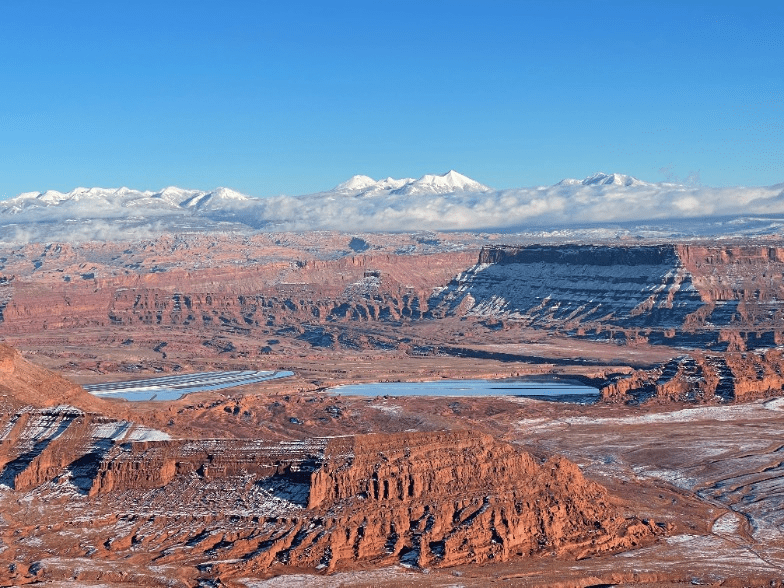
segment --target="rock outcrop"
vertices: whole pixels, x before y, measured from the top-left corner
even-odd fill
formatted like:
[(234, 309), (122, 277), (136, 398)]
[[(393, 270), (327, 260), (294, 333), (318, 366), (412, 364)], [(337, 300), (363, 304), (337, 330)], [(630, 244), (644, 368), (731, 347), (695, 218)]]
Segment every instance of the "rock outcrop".
[[(57, 540), (60, 553), (73, 553), (88, 536), (93, 564), (133, 555), (134, 560), (193, 567), (193, 574), (208, 578), (269, 574), (275, 565), (314, 572), (353, 569), (359, 566), (400, 564), (425, 568), (543, 556), (575, 558), (628, 549), (653, 542), (663, 527), (628, 516), (602, 486), (585, 479), (574, 464), (556, 455), (544, 461), (490, 436), (469, 431), (364, 435), (274, 443), (252, 440), (172, 440), (162, 433), (66, 406), (43, 409), (29, 408), (7, 416), (0, 444), (0, 484), (26, 500), (42, 500), (39, 514), (25, 520), (45, 552), (49, 541)], [(0, 566), (0, 581), (37, 577), (32, 565), (26, 573), (18, 566)], [(57, 519), (56, 534), (46, 521), (49, 514)], [(87, 517), (104, 521), (84, 530)], [(46, 578), (59, 579), (58, 572), (48, 571)]]
[[(624, 328), (651, 328), (662, 329), (682, 326), (687, 315), (696, 311), (702, 304), (701, 296), (693, 285), (689, 274), (680, 264), (674, 246), (652, 246), (620, 247), (576, 245), (486, 248), (481, 251), (478, 264), (455, 278), (430, 304), (436, 309), (433, 314), (449, 314), (458, 310), (471, 316), (500, 318), (517, 321), (524, 325), (566, 330), (584, 326), (603, 325)], [(474, 301), (470, 308), (460, 305), (467, 295)]]
[(651, 370), (637, 370), (627, 377), (623, 377), (604, 386), (600, 392), (606, 401), (636, 404), (649, 401), (706, 402), (744, 402), (756, 399), (782, 395), (784, 391), (784, 355), (781, 349), (770, 349), (765, 351), (721, 354), (696, 353), (680, 356)]
[[(85, 329), (185, 329), (207, 340), (212, 336), (248, 336), (273, 329), (298, 328), (303, 341), (319, 345), (339, 335), (312, 336), (311, 331), (346, 323), (415, 321), (452, 315), (546, 329), (593, 339), (706, 348), (718, 351), (769, 347), (784, 342), (784, 247), (769, 246), (667, 244), (647, 245), (567, 245), (486, 246), (477, 254), (478, 248), (447, 244), (437, 238), (376, 236), (380, 246), (362, 238), (320, 232), (303, 237), (293, 235), (241, 237), (174, 236), (137, 244), (31, 245), (3, 253), (0, 264), (0, 334), (53, 336)], [(308, 240), (324, 248), (319, 254)]]
[(321, 439), (283, 443), (266, 443), (259, 441), (210, 440), (170, 440), (116, 443), (103, 457), (89, 490), (89, 495), (102, 494), (129, 489), (140, 490), (159, 488), (171, 483), (176, 477), (193, 475), (206, 482), (234, 477), (248, 473), (258, 479), (274, 477), (294, 485), (308, 483), (310, 474), (323, 460), (323, 451), (327, 440)]
[(309, 507), (321, 513), (330, 533), (308, 544), (308, 550), (290, 554), (290, 561), (315, 563), (319, 545), (330, 567), (341, 567), (341, 561), (367, 560), (404, 561), (424, 567), (453, 565), (549, 554), (576, 557), (629, 548), (649, 541), (661, 530), (651, 523), (623, 517), (603, 488), (584, 479), (575, 465), (558, 456), (540, 464), (528, 454), (486, 436), (468, 432), (445, 432), (391, 436), (375, 435), (331, 440), (325, 450), (325, 463), (312, 474)]
[(11, 411), (18, 407), (29, 406), (39, 408), (68, 404), (88, 411), (117, 410), (104, 401), (88, 393), (81, 387), (49, 370), (40, 367), (24, 359), (17, 350), (0, 342), (0, 410)]
[[(447, 242), (443, 236), (354, 236), (320, 233), (304, 235), (283, 234), (246, 237), (181, 235), (134, 244), (32, 245), (0, 253), (0, 336), (64, 359), (64, 346), (76, 346), (75, 363), (91, 353), (83, 348), (107, 340), (116, 346), (134, 344), (134, 332), (144, 333), (135, 356), (165, 363), (169, 356), (255, 359), (279, 353), (281, 340), (287, 348), (316, 352), (347, 349), (424, 354), (445, 342), (423, 334), (438, 332), (440, 318), (488, 326), (484, 337), (492, 344), (495, 330), (532, 328), (583, 339), (632, 346), (640, 344), (728, 352), (771, 348), (784, 342), (784, 249), (777, 246), (703, 245), (690, 244), (485, 246), (480, 251), (474, 239), (462, 236), (466, 244)], [(111, 371), (122, 369), (110, 360), (100, 359)]]
[[(31, 257), (27, 264), (4, 263), (19, 272), (0, 277), (0, 334), (69, 330), (88, 327), (157, 327), (182, 326), (206, 332), (234, 331), (245, 334), (255, 327), (303, 322), (418, 319), (427, 309), (427, 301), (433, 290), (471, 262), (477, 253), (463, 251), (422, 253), (402, 251), (351, 253), (337, 251), (319, 259), (307, 250), (291, 249), (246, 238), (239, 243), (195, 237), (159, 240), (134, 249), (117, 244), (103, 244), (97, 253), (84, 244), (78, 252), (70, 245), (47, 246), (41, 254), (31, 245), (20, 257)], [(37, 267), (32, 273), (20, 270)], [(210, 258), (210, 248), (218, 249)]]
[(478, 264), (460, 274), (428, 302), (431, 317), (458, 315), (507, 321), (522, 325), (556, 330), (576, 336), (620, 342), (642, 341), (655, 344), (728, 351), (775, 346), (784, 340), (784, 249), (770, 246), (700, 246), (671, 244), (665, 245), (612, 246), (574, 245), (508, 247), (498, 246), (482, 248)]

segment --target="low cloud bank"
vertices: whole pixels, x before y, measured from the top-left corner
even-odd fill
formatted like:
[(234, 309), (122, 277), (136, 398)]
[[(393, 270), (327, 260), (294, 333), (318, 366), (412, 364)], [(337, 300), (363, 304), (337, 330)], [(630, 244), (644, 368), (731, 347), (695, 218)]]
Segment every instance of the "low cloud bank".
[(300, 197), (277, 197), (264, 200), (254, 206), (253, 215), (271, 222), (276, 228), (287, 230), (330, 229), (354, 231), (465, 230), (527, 228), (548, 228), (603, 223), (667, 220), (722, 216), (784, 214), (784, 185), (758, 188), (692, 188), (663, 184), (649, 184), (640, 186), (555, 186), (543, 188), (516, 189), (477, 193), (463, 192), (443, 195), (415, 196), (387, 194), (339, 194), (329, 193)]
[[(492, 190), (454, 171), (440, 176), (426, 176), (419, 180), (375, 180), (359, 175), (332, 190), (311, 195), (252, 198), (224, 189), (205, 192), (172, 188), (156, 193), (127, 190), (79, 189), (69, 194), (49, 193), (24, 195), (0, 205), (0, 241), (19, 243), (46, 240), (84, 241), (146, 238), (165, 232), (214, 231), (278, 231), (333, 230), (353, 232), (438, 230), (491, 230), (546, 231), (634, 223), (675, 223), (681, 227), (723, 217), (784, 215), (784, 183), (768, 187), (707, 188), (665, 183), (652, 184), (616, 174), (598, 174), (584, 180), (565, 180), (553, 186), (502, 190)], [(731, 223), (726, 223), (721, 233), (732, 231)]]

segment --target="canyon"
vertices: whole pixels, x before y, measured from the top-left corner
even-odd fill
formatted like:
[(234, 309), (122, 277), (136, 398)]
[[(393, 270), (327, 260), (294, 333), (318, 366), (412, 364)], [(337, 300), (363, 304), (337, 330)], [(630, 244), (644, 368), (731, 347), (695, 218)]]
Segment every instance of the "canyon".
[[(182, 233), (136, 242), (35, 243), (0, 247), (0, 534), (1, 582), (98, 585), (273, 586), (286, 581), (317, 585), (486, 585), (489, 580), (524, 586), (711, 583), (725, 586), (776, 585), (784, 569), (784, 539), (779, 535), (781, 398), (784, 394), (783, 317), (784, 247), (775, 237), (667, 242), (624, 240), (585, 243), (539, 242), (501, 233)], [(437, 380), (446, 378), (546, 378), (590, 384), (602, 392), (597, 404), (573, 405), (514, 397), (357, 397), (331, 393), (329, 388), (346, 383)], [(133, 402), (92, 396), (80, 386), (215, 370), (293, 372), (293, 376), (186, 395), (174, 400)]]

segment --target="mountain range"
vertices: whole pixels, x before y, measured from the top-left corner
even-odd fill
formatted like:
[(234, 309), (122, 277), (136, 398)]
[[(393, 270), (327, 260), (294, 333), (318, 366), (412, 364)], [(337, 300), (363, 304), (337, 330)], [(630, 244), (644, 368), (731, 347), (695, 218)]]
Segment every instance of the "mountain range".
[(402, 231), (425, 230), (514, 231), (546, 235), (565, 232), (576, 235), (581, 231), (616, 230), (634, 233), (694, 235), (735, 233), (752, 234), (779, 233), (784, 223), (784, 184), (767, 187), (708, 188), (669, 183), (649, 183), (627, 175), (598, 173), (583, 179), (565, 179), (551, 186), (496, 190), (453, 170), (443, 174), (427, 174), (420, 178), (380, 179), (357, 175), (331, 189), (318, 193), (299, 196), (250, 197), (225, 187), (207, 191), (169, 187), (157, 192), (130, 189), (78, 188), (66, 193), (54, 191), (31, 192), (0, 202), (0, 240), (7, 242), (27, 242), (45, 239), (84, 240), (113, 238), (116, 233), (127, 232), (140, 237), (166, 232), (223, 230), (230, 231), (280, 230)]
[(65, 207), (90, 216), (99, 213), (99, 209), (132, 208), (143, 210), (175, 210), (179, 209), (204, 210), (214, 210), (242, 202), (248, 202), (253, 199), (228, 188), (220, 188), (210, 191), (205, 191), (168, 187), (158, 192), (135, 190), (123, 187), (118, 189), (84, 188), (79, 187), (67, 193), (50, 190), (38, 193), (28, 192), (0, 203), (0, 215), (18, 214), (33, 210), (48, 209), (52, 207)]

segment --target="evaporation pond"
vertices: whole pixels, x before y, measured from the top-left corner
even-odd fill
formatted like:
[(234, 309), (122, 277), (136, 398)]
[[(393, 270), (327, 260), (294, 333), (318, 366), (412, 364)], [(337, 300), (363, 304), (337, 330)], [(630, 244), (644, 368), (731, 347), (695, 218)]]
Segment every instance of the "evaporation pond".
[(291, 376), (294, 372), (286, 371), (218, 371), (176, 375), (139, 380), (92, 384), (83, 386), (87, 391), (97, 396), (105, 398), (121, 398), (131, 401), (147, 401), (151, 400), (162, 401), (177, 400), (187, 393), (219, 390)]
[(445, 380), (421, 382), (368, 383), (339, 386), (331, 390), (332, 394), (368, 396), (433, 396), (456, 397), (496, 396), (516, 396), (544, 400), (579, 403), (583, 404), (597, 401), (599, 397), (599, 390), (576, 381), (533, 379), (507, 379), (503, 380)]

